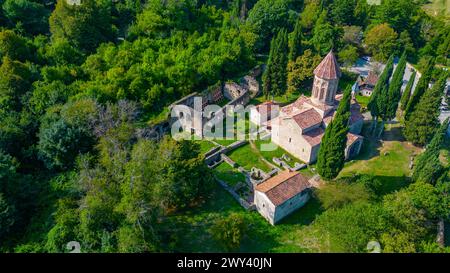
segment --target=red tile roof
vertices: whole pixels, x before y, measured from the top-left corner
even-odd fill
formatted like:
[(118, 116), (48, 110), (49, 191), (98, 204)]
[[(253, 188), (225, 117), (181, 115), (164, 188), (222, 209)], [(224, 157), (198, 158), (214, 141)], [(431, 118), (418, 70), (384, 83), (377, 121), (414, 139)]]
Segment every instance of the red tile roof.
[(292, 117), (297, 124), (303, 129), (309, 128), (322, 122), (322, 116), (314, 109), (312, 108), (310, 109), (300, 113), (293, 116)]
[(314, 71), (314, 74), (318, 77), (324, 79), (337, 79), (341, 77), (341, 72), (339, 66), (335, 57), (332, 51), (330, 51), (327, 55), (317, 67)]
[(368, 75), (364, 80), (363, 84), (374, 86), (375, 86), (378, 80), (378, 76), (375, 72), (371, 71), (369, 71)]
[(360, 136), (355, 134), (349, 133), (347, 135), (347, 147), (351, 145), (356, 141), (361, 138), (363, 137)]
[(273, 106), (279, 106), (279, 104), (275, 102), (271, 101), (266, 101), (256, 106), (256, 110), (261, 113), (270, 113), (272, 110), (273, 107), (274, 111), (278, 110)]
[(293, 172), (286, 170), (273, 177), (272, 177), (256, 186), (256, 190), (266, 194), (269, 199), (275, 206), (279, 206), (285, 202), (298, 194), (311, 187), (310, 182), (309, 184), (308, 179), (298, 172)]
[(320, 127), (313, 130), (307, 132), (302, 135), (305, 140), (312, 146), (315, 146), (321, 143), (321, 141), (325, 132), (325, 130), (321, 127)]

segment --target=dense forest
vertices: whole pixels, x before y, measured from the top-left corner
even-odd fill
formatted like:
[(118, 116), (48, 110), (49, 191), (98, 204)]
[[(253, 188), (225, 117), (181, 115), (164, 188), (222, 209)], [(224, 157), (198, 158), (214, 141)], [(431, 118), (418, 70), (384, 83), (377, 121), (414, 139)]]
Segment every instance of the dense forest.
[[(341, 64), (350, 65), (363, 55), (369, 55), (380, 62), (387, 62), (390, 57), (403, 55), (421, 71), (433, 64), (428, 76), (433, 82), (442, 76), (439, 67), (450, 66), (450, 27), (443, 18), (430, 16), (420, 8), (425, 1), (397, 0), (384, 0), (381, 5), (369, 5), (365, 0), (82, 0), (0, 0), (0, 252), (65, 252), (67, 242), (80, 241), (85, 252), (159, 252), (174, 251), (174, 235), (161, 228), (169, 214), (197, 206), (209, 197), (213, 179), (209, 169), (204, 165), (198, 144), (188, 141), (177, 142), (169, 137), (157, 142), (141, 138), (137, 130), (150, 124), (174, 101), (193, 92), (200, 91), (219, 82), (242, 76), (257, 64), (269, 62), (273, 77), (265, 76), (263, 80), (265, 94), (292, 93), (310, 86), (314, 68), (326, 53), (333, 49)], [(440, 217), (448, 204), (439, 199), (440, 193), (449, 191), (442, 169), (433, 184), (439, 183), (441, 191), (429, 184), (419, 183), (384, 201), (383, 205), (360, 205), (338, 211), (330, 210), (321, 221), (342, 221), (355, 215), (350, 209), (365, 210), (367, 223), (358, 218), (360, 225), (374, 225), (378, 230), (387, 221), (393, 221), (402, 238), (382, 233), (394, 252), (406, 240), (427, 244), (418, 250), (432, 251), (435, 247), (429, 245), (429, 220)], [(417, 206), (403, 202), (408, 194), (413, 196)], [(385, 218), (378, 215), (381, 209), (389, 212)], [(427, 136), (423, 144), (430, 142), (432, 136)], [(350, 243), (346, 250), (355, 250)]]

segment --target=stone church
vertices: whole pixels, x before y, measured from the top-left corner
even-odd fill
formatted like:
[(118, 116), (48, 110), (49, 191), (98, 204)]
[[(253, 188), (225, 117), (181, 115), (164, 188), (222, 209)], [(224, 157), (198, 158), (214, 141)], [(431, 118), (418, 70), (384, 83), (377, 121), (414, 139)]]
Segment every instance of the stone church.
[[(316, 161), (321, 141), (327, 126), (332, 120), (340, 100), (342, 99), (342, 94), (337, 94), (339, 80), (341, 76), (341, 70), (332, 51), (331, 50), (314, 71), (314, 80), (312, 92), (312, 97), (307, 97), (302, 95), (293, 103), (281, 108), (278, 116), (269, 121), (267, 125), (271, 129), (272, 137), (272, 141), (296, 157), (307, 163), (312, 163)], [(352, 157), (358, 154), (362, 145), (363, 137), (359, 135), (362, 129), (363, 121), (363, 117), (360, 111), (360, 106), (353, 97), (351, 103), (351, 116), (349, 120), (349, 131), (347, 138), (346, 159)]]

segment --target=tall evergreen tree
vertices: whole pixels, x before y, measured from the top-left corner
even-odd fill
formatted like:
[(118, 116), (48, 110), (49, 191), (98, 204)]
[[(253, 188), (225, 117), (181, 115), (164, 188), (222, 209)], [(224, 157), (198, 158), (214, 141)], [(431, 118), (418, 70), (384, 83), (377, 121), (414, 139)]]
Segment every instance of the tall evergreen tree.
[(410, 141), (416, 145), (423, 146), (428, 143), (428, 142), (434, 134), (439, 125), (439, 121), (438, 117), (440, 113), (439, 108), (446, 82), (446, 75), (444, 75), (435, 83), (433, 87), (429, 89), (424, 93), (416, 107), (410, 118), (406, 120), (404, 134), (407, 140)]
[(403, 78), (406, 67), (406, 52), (404, 52), (401, 57), (394, 72), (392, 79), (389, 85), (388, 96), (386, 116), (387, 120), (391, 120), (395, 118), (398, 106), (399, 101), (401, 96), (401, 88), (403, 84)]
[(350, 114), (350, 104), (351, 90), (350, 88), (346, 90), (333, 119), (327, 127), (321, 143), (318, 156), (317, 167), (318, 172), (323, 179), (334, 179), (343, 168), (345, 160), (345, 152), (347, 140), (347, 134), (349, 129), (348, 125)]
[(368, 108), (370, 111), (373, 120), (372, 129), (375, 133), (376, 129), (376, 124), (378, 117), (384, 116), (386, 111), (385, 102), (387, 101), (387, 97), (389, 81), (393, 70), (393, 62), (394, 56), (392, 55), (389, 59), (375, 86), (371, 96), (368, 104)]
[(416, 75), (417, 74), (415, 70), (414, 71), (410, 77), (407, 85), (404, 91), (403, 92), (400, 103), (400, 108), (403, 112), (406, 108), (410, 98), (412, 89), (413, 86), (415, 81)]
[(429, 83), (431, 79), (434, 66), (434, 60), (430, 60), (424, 72), (420, 78), (409, 100), (405, 110), (405, 120), (409, 119), (410, 116), (415, 109), (416, 106), (419, 102), (422, 96), (426, 91), (428, 88)]
[(270, 52), (266, 70), (263, 76), (264, 89), (263, 90), (267, 97), (271, 95), (280, 95), (286, 92), (287, 84), (287, 65), (288, 41), (287, 32), (284, 28), (278, 32), (277, 36), (272, 39)]
[(293, 32), (291, 34), (290, 46), (289, 51), (289, 61), (295, 61), (297, 57), (301, 55), (302, 51), (302, 44), (301, 46), (302, 40), (302, 32), (301, 21), (299, 17), (295, 25)]
[(441, 148), (442, 148), (445, 138), (445, 134), (447, 129), (449, 125), (449, 120), (448, 117), (436, 132), (431, 141), (429, 145), (428, 144), (424, 153), (423, 153), (417, 158), (416, 163), (412, 177), (414, 181), (420, 181), (434, 184), (439, 178), (444, 170), (439, 158)]
[(272, 77), (273, 71), (272, 73), (273, 65), (273, 58), (275, 45), (276, 41), (276, 37), (273, 37), (271, 41), (269, 55), (266, 68), (262, 77), (263, 85), (263, 92), (267, 99), (268, 98), (272, 89)]

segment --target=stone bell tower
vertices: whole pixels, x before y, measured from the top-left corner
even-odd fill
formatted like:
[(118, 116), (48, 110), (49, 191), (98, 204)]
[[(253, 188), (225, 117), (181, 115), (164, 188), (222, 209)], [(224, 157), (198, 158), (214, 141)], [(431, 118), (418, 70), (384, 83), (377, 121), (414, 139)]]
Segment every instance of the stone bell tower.
[(336, 60), (335, 56), (331, 50), (327, 55), (317, 67), (314, 71), (314, 81), (311, 98), (313, 103), (321, 105), (322, 104), (333, 106), (334, 104), (336, 93), (338, 87), (339, 79), (341, 76), (341, 72), (338, 64)]

